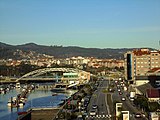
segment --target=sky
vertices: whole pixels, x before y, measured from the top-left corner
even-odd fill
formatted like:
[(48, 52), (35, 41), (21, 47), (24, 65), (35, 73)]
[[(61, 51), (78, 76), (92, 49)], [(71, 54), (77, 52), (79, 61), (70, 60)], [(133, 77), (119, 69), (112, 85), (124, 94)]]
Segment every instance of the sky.
[(148, 47), (153, 48), (160, 49), (159, 41), (160, 39), (160, 0), (0, 0), (0, 42), (1, 42), (13, 45), (18, 45), (32, 42), (37, 44), (44, 45), (54, 45), (73, 46), (77, 46), (91, 48), (133, 48)]

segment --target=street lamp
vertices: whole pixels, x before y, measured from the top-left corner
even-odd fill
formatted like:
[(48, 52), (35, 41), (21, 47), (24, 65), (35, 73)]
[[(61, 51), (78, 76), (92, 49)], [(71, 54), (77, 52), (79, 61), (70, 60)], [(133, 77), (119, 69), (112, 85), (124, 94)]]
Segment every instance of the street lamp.
[(79, 113), (80, 113), (81, 106), (81, 102), (78, 103)]

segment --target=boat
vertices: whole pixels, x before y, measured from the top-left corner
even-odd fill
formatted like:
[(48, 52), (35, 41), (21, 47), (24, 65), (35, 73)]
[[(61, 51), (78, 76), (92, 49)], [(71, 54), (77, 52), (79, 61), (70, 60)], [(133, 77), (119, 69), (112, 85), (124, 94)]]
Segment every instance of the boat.
[(20, 101), (18, 105), (20, 106), (18, 107), (23, 107), (25, 103), (24, 103)]
[(66, 100), (61, 100), (58, 105), (61, 106), (65, 104)]
[(20, 102), (21, 102), (25, 103), (27, 99), (25, 98), (20, 98)]
[(12, 105), (12, 101), (10, 99), (7, 104), (8, 107), (11, 107)]
[(18, 112), (18, 115), (23, 115), (28, 113), (25, 111), (21, 111), (23, 112)]
[(16, 97), (14, 97), (10, 99), (7, 104), (8, 107), (16, 106), (16, 99), (17, 101)]
[(68, 84), (60, 83), (56, 83), (51, 91), (54, 92), (65, 92), (67, 89)]
[(21, 87), (19, 82), (17, 83), (16, 84), (16, 88), (20, 88)]
[(6, 92), (5, 88), (3, 87), (0, 88), (0, 93), (3, 94), (7, 93)]
[(53, 93), (52, 96), (57, 96), (58, 94), (57, 93)]

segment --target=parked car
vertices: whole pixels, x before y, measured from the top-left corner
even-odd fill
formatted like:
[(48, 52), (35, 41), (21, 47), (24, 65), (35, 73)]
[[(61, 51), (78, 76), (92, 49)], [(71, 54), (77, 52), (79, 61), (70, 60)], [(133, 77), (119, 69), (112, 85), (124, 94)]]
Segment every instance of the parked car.
[(141, 118), (141, 116), (142, 118), (141, 113), (136, 113), (135, 116), (135, 118)]

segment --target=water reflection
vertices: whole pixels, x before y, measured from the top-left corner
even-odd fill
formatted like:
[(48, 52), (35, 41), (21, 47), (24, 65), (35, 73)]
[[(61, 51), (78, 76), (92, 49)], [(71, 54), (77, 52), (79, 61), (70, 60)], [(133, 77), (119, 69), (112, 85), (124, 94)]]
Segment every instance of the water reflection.
[(59, 93), (55, 96), (52, 96), (53, 93), (51, 91), (47, 90), (36, 90), (31, 92), (28, 96), (27, 101), (23, 108), (15, 108), (11, 109), (11, 108), (7, 106), (7, 103), (10, 98), (18, 95), (19, 93), (20, 95), (20, 89), (16, 89), (12, 90), (8, 92), (6, 93), (8, 94), (0, 94), (0, 120), (16, 120), (18, 116), (18, 114), (17, 113), (21, 111), (25, 111), (29, 109), (30, 108), (37, 108), (52, 107), (56, 107), (61, 101), (61, 100), (66, 98), (66, 96), (68, 96), (74, 93), (76, 91), (72, 91), (65, 93)]

